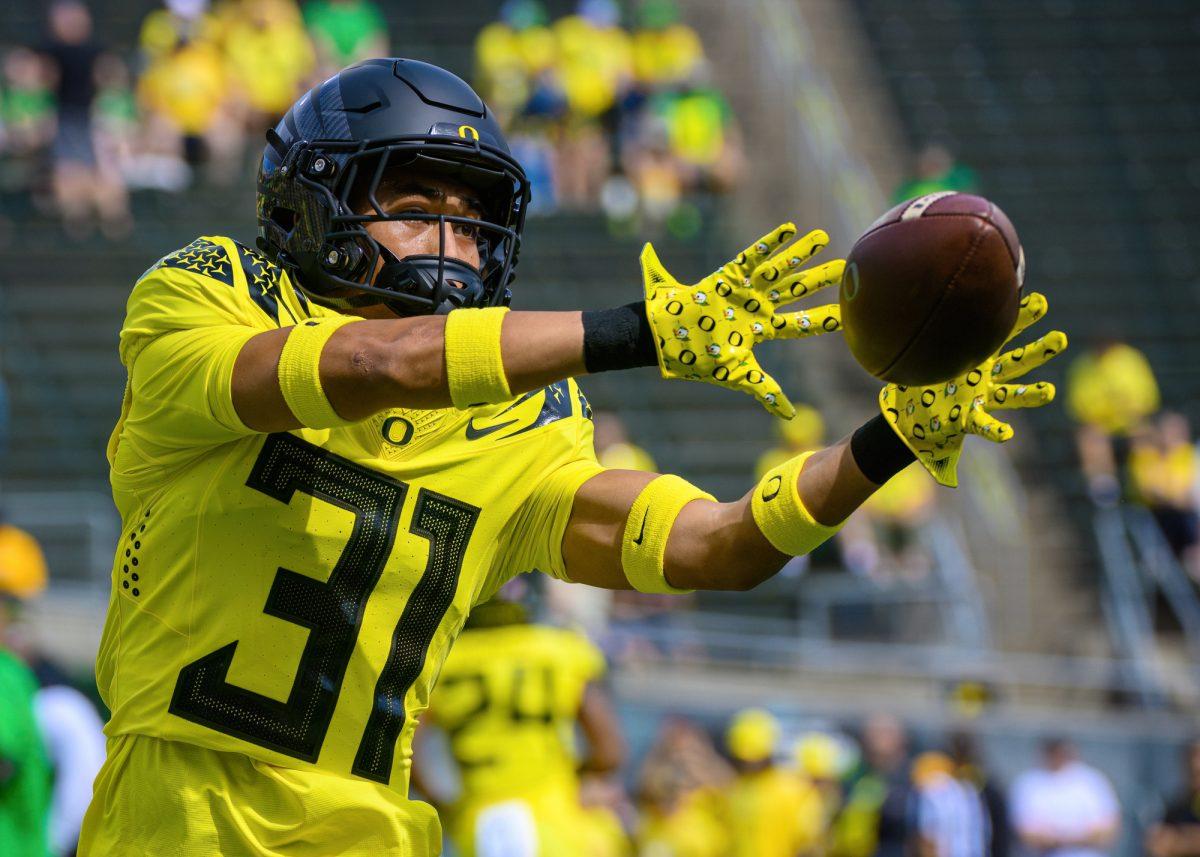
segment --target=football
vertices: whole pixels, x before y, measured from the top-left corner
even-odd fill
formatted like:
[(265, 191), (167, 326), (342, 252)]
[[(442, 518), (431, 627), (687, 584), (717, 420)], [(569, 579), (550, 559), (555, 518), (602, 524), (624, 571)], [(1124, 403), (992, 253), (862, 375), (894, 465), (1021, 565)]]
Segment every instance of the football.
[(864, 369), (878, 379), (910, 387), (942, 383), (977, 366), (1002, 346), (1016, 319), (1025, 270), (1024, 257), (1016, 231), (1005, 214), (993, 202), (976, 195), (945, 191), (910, 199), (885, 213), (857, 240), (848, 257), (839, 299), (845, 336), (853, 356)]

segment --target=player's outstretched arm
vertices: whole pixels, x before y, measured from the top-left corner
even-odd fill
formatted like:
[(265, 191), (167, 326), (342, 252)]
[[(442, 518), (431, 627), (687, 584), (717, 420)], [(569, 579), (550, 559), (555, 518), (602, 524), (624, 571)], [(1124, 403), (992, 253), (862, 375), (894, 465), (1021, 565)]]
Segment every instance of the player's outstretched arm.
[(797, 229), (790, 223), (778, 227), (710, 276), (693, 285), (681, 285), (668, 274), (648, 244), (642, 256), (646, 301), (608, 310), (587, 312), (509, 312), (500, 308), (461, 310), (442, 316), (396, 319), (327, 318), (256, 335), (240, 351), (232, 374), (232, 401), (240, 419), (254, 431), (283, 431), (303, 426), (322, 428), (361, 420), (388, 408), (438, 408), (498, 402), (563, 379), (596, 372), (658, 365), (664, 377), (700, 380), (752, 394), (772, 412), (789, 419), (794, 411), (777, 383), (761, 369), (751, 349), (763, 340), (809, 337), (841, 328), (837, 304), (786, 313), (778, 310), (841, 280), (842, 260), (806, 269), (800, 267), (829, 242), (819, 229), (788, 246)]
[[(853, 511), (893, 475), (916, 459), (943, 485), (956, 486), (956, 467), (965, 435), (972, 433), (1000, 443), (1012, 439), (1012, 427), (995, 419), (988, 410), (1037, 407), (1054, 399), (1054, 387), (1046, 382), (1023, 380), (1025, 375), (1065, 349), (1068, 341), (1062, 331), (1053, 331), (1026, 345), (998, 353), (976, 369), (944, 384), (921, 388), (886, 387), (880, 394), (881, 412), (847, 439), (825, 449), (796, 457), (771, 471), (745, 497), (724, 504), (676, 477), (613, 470), (596, 475), (577, 490), (562, 544), (565, 575), (571, 580), (609, 588), (633, 588), (650, 592), (751, 588), (771, 576), (792, 556), (804, 554), (831, 536)], [(1048, 302), (1036, 292), (1024, 298), (1010, 341), (1045, 315)]]
[[(735, 502), (720, 503), (676, 478), (625, 470), (608, 470), (590, 479), (577, 492), (562, 544), (566, 575), (572, 581), (614, 589), (638, 588), (647, 591), (750, 589), (774, 575), (791, 556), (806, 552), (830, 537), (845, 519), (890, 476), (914, 458), (894, 439), (880, 417), (875, 419), (849, 439), (800, 457), (770, 473), (755, 488)], [(861, 457), (873, 457), (867, 468), (881, 468), (872, 482), (855, 458), (855, 449)], [(655, 563), (660, 563), (663, 587), (654, 589)], [(870, 444), (881, 444), (881, 448), (868, 451)]]
[[(321, 388), (337, 417), (353, 423), (390, 408), (445, 408), (455, 404), (447, 369), (446, 330), (448, 315), (400, 319), (365, 320), (339, 326), (322, 344), (317, 361)], [(582, 312), (512, 312), (503, 317), (499, 351), (509, 391), (515, 395), (585, 373)], [(285, 397), (279, 366), (289, 341), (297, 328), (286, 328), (257, 335), (242, 348), (235, 365), (232, 388), (233, 403), (244, 424), (257, 431), (286, 431), (302, 426), (323, 427), (297, 418)]]

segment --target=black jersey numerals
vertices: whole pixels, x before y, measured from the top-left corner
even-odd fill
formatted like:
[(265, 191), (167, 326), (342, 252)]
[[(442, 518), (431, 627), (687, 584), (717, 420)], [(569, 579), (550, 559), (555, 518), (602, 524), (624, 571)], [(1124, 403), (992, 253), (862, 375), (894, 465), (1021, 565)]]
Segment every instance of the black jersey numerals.
[[(330, 576), (324, 582), (282, 567), (277, 572), (263, 611), (311, 630), (287, 699), (284, 703), (226, 681), (238, 642), (231, 643), (188, 664), (180, 672), (169, 709), (174, 715), (310, 763), (317, 760), (356, 641), (368, 599), (380, 578), (394, 542), (408, 485), (360, 466), (288, 434), (269, 435), (247, 481), (247, 486), (289, 504), (297, 491), (348, 510), (356, 517), (352, 532)], [(453, 598), (467, 545), (480, 509), (421, 488), (411, 531), (430, 540), (429, 560), (394, 632), (391, 652), (379, 680), (353, 772), (386, 783), (390, 777), (392, 750), (404, 723), (404, 697), (424, 666), (426, 651)]]

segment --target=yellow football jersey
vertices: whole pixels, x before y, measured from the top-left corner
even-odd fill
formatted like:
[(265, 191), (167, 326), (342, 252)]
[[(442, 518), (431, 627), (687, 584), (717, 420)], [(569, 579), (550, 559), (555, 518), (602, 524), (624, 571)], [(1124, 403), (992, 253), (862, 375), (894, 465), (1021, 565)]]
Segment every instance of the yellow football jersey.
[(506, 801), (519, 801), (529, 816), (540, 855), (582, 854), (583, 815), (577, 778), (574, 728), (587, 684), (604, 673), (604, 658), (597, 648), (578, 632), (542, 626), (519, 624), (469, 630), (462, 634), (447, 659), (431, 703), (431, 715), (446, 734), (460, 774), (462, 793), (449, 815), (450, 835), (462, 857), (472, 857), (480, 832), (479, 823), (490, 807)]
[[(115, 771), (139, 755), (124, 748), (131, 741), (178, 742), (251, 760), (260, 771), (284, 769), (295, 787), (289, 818), (262, 818), (263, 809), (246, 805), (265, 824), (327, 829), (316, 816), (329, 807), (315, 793), (349, 779), (353, 790), (387, 789), (378, 801), (396, 809), (370, 815), (370, 824), (391, 824), (378, 841), (395, 841), (398, 854), (424, 855), (438, 825), (431, 807), (407, 800), (413, 730), (443, 663), (470, 610), (516, 573), (536, 569), (562, 577), (561, 540), (576, 488), (601, 469), (594, 458), (589, 407), (575, 383), (566, 380), (503, 404), (466, 410), (388, 411), (345, 428), (262, 434), (243, 426), (233, 406), (230, 388), (234, 361), (245, 342), (259, 333), (333, 313), (307, 302), (278, 267), (227, 237), (205, 237), (162, 259), (139, 280), (130, 297), (119, 349), (129, 377), (121, 413), (108, 447), (113, 495), (124, 522), (97, 669), (100, 691), (110, 709), (110, 756), (91, 810), (81, 853), (140, 854), (136, 824), (111, 811), (139, 775), (165, 777), (163, 760), (185, 756), (154, 750), (155, 766)], [(176, 774), (190, 788), (238, 801), (238, 792), (256, 787), (224, 761)], [(217, 853), (196, 844), (211, 832), (199, 816), (180, 828), (176, 855)], [(248, 824), (234, 826), (244, 840), (221, 839), (220, 854), (276, 853), (255, 843)], [(287, 854), (366, 854), (318, 837)]]
[(584, 636), (574, 631), (530, 624), (521, 624), (469, 630), (462, 634), (447, 659), (431, 705), (434, 718), (450, 739), (450, 749), (460, 769), (464, 797), (505, 796), (528, 786), (559, 780), (577, 789), (574, 728), (587, 684), (604, 674), (604, 656)]

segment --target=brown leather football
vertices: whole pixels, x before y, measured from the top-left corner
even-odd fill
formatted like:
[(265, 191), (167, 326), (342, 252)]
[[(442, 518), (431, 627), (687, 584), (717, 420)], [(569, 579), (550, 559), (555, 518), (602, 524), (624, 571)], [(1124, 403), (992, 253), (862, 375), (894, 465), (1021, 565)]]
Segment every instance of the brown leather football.
[(1024, 276), (1024, 256), (1014, 227), (998, 206), (983, 197), (948, 191), (928, 194), (902, 203), (884, 214), (859, 238), (849, 254), (839, 297), (844, 331), (850, 350), (860, 365), (876, 378), (908, 386), (932, 385), (954, 378), (984, 361), (1001, 346), (1015, 323)]

